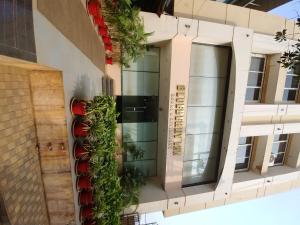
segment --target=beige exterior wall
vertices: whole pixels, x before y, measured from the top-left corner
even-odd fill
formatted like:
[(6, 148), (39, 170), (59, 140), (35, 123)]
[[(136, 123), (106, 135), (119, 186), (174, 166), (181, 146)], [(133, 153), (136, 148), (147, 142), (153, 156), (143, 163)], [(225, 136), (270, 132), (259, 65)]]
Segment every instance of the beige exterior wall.
[(257, 33), (272, 35), (274, 35), (276, 32), (286, 28), (289, 30), (290, 38), (297, 40), (297, 36), (299, 39), (299, 32), (298, 27), (294, 26), (295, 22), (294, 21), (290, 21), (282, 17), (251, 9), (244, 8), (215, 1), (199, 0), (195, 1), (191, 0), (174, 0), (174, 16), (198, 19), (206, 21), (214, 22), (218, 23), (231, 25), (240, 26), (253, 29)]

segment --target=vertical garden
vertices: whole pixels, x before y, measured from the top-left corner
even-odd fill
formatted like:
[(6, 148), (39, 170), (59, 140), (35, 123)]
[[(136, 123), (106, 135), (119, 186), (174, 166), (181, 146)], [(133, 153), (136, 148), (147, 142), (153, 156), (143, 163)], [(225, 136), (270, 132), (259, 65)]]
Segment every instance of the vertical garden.
[(73, 155), (76, 160), (75, 169), (77, 177), (77, 189), (79, 193), (79, 203), (81, 207), (80, 214), (80, 220), (86, 225), (94, 224), (101, 225), (116, 225), (120, 224), (120, 216), (123, 209), (134, 204), (138, 204), (139, 189), (144, 182), (142, 174), (137, 168), (131, 167), (124, 167), (122, 172), (118, 173), (118, 164), (116, 158), (116, 144), (115, 137), (117, 113), (114, 97), (108, 96), (96, 96), (92, 101), (85, 101), (74, 99), (71, 102), (71, 111), (75, 117), (72, 127), (72, 131), (73, 135), (76, 140), (73, 151)]

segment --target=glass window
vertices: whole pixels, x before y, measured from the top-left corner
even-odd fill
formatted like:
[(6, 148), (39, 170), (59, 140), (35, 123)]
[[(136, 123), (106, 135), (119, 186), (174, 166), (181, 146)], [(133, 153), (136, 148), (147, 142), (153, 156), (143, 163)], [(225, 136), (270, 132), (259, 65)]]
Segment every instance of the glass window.
[(283, 97), (283, 101), (288, 102), (295, 102), (298, 96), (300, 81), (299, 83), (300, 70), (299, 72), (300, 65), (298, 69), (298, 67), (294, 69), (289, 70), (286, 77), (284, 92)]
[(265, 65), (265, 57), (263, 56), (257, 57), (259, 56), (252, 56), (251, 59), (250, 70), (248, 76), (247, 88), (246, 93), (246, 102), (259, 102), (261, 97), (261, 91), (263, 82)]
[(242, 137), (239, 139), (239, 143), (237, 151), (236, 160), (235, 171), (247, 171), (249, 168), (250, 161), (252, 149), (252, 145), (253, 139), (252, 137)]
[(186, 132), (185, 145), (183, 168), (183, 176), (182, 185), (187, 186), (199, 184), (216, 182), (219, 161), (220, 149), (220, 145), (222, 141), (223, 132), (222, 127), (225, 110), (226, 85), (230, 63), (231, 53), (231, 49), (227, 47), (193, 44), (192, 49), (190, 69), (190, 75), (188, 99)]
[(288, 139), (288, 135), (286, 134), (282, 134), (280, 135), (276, 135), (274, 136), (274, 140), (272, 148), (272, 151), (270, 159), (270, 166), (283, 165), (286, 151), (287, 147)]
[(131, 62), (129, 68), (122, 67), (122, 114), (123, 119), (122, 128), (122, 139), (124, 151), (123, 157), (124, 165), (127, 166), (133, 166), (139, 168), (145, 176), (157, 176), (157, 144), (158, 140), (157, 133), (158, 129), (157, 118), (157, 114), (158, 102), (159, 88), (160, 60), (160, 49), (151, 47), (145, 54), (143, 57), (139, 57), (135, 62)]

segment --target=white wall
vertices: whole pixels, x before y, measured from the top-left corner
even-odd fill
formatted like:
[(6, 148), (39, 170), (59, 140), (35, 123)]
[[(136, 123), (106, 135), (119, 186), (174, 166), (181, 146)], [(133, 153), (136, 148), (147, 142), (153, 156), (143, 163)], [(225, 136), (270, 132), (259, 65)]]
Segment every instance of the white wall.
[[(73, 140), (70, 130), (72, 119), (69, 109), (69, 105), (70, 99), (74, 96), (84, 99), (91, 99), (93, 96), (101, 94), (102, 86), (101, 79), (104, 73), (95, 66), (79, 49), (59, 32), (43, 15), (36, 10), (34, 10), (34, 27), (37, 59), (37, 63), (46, 65), (62, 71), (63, 78), (64, 82), (65, 104), (67, 119), (68, 132), (69, 148), (71, 161), (73, 182), (76, 179), (73, 168), (74, 166), (74, 162), (72, 154)], [(77, 202), (77, 192), (73, 183), (74, 192), (75, 212), (77, 224), (79, 224), (78, 213), (79, 208)]]

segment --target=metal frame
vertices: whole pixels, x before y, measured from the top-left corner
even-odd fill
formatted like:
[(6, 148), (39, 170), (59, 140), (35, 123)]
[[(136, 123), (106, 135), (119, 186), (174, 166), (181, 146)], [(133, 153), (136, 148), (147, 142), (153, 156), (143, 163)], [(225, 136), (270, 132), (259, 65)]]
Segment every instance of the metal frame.
[(286, 140), (273, 141), (272, 148), (273, 148), (274, 143), (286, 143), (285, 147), (284, 152), (280, 153), (276, 153), (276, 154), (271, 153), (271, 155), (274, 155), (274, 157), (280, 154), (283, 154), (283, 159), (281, 163), (275, 163), (274, 161), (274, 165), (273, 165), (269, 167), (278, 166), (284, 165), (284, 163), (286, 158), (287, 148), (288, 150), (289, 139), (290, 135), (288, 134), (279, 134), (279, 136), (282, 135), (287, 135), (287, 136)]
[(286, 75), (286, 80), (288, 76), (297, 77), (298, 77), (298, 87), (296, 88), (288, 88), (284, 87), (284, 91), (287, 90), (296, 90), (296, 92), (295, 99), (293, 100), (283, 100), (283, 102), (290, 103), (296, 103), (299, 97), (300, 83), (299, 75), (298, 75), (294, 73), (288, 73), (291, 71), (288, 71)]
[[(252, 71), (249, 67), (248, 76), (248, 80), (249, 78), (249, 73), (253, 72), (257, 73), (262, 74), (262, 80), (261, 85), (260, 87), (256, 86), (248, 86), (248, 81), (247, 79), (247, 84), (246, 93), (248, 89), (248, 88), (253, 89), (260, 89), (258, 100), (246, 100), (245, 98), (245, 102), (246, 104), (257, 103), (261, 103), (263, 90), (265, 77), (266, 66), (267, 56), (262, 54), (251, 53), (251, 59), (252, 61), (252, 57), (263, 58), (264, 60), (264, 62), (263, 71)], [(250, 61), (250, 65), (251, 67), (251, 63)]]
[(249, 136), (247, 137), (251, 137), (251, 143), (249, 144), (244, 144), (240, 145), (239, 143), (238, 147), (243, 146), (251, 146), (250, 151), (249, 157), (245, 157), (243, 158), (247, 158), (249, 159), (248, 161), (247, 168), (239, 169), (235, 170), (235, 172), (244, 172), (249, 171), (250, 167), (250, 164), (253, 150), (254, 140), (255, 138), (253, 136)]

